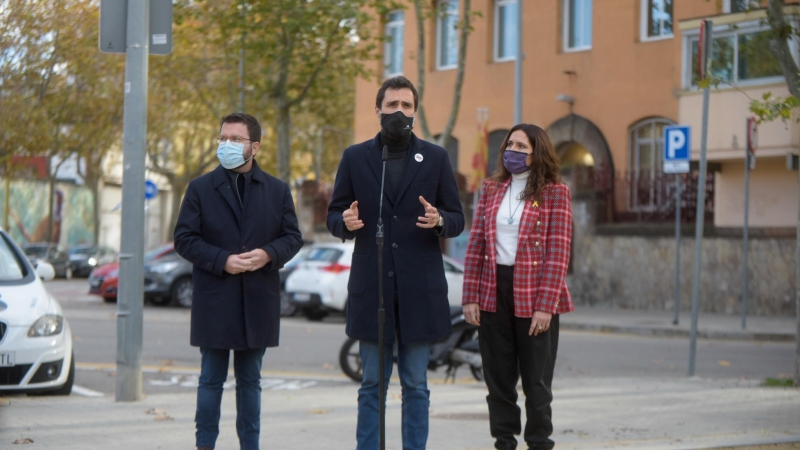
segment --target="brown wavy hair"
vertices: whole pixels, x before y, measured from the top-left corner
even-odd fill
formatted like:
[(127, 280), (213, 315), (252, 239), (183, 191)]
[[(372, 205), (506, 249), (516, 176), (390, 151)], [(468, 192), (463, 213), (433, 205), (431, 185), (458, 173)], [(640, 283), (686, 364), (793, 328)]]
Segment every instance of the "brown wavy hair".
[(509, 139), (512, 133), (518, 130), (523, 131), (527, 136), (532, 149), (532, 163), (530, 169), (530, 175), (525, 188), (522, 193), (522, 199), (529, 200), (540, 199), (541, 192), (548, 183), (556, 183), (560, 181), (560, 161), (554, 150), (548, 135), (542, 128), (531, 124), (520, 124), (513, 126), (504, 139), (499, 152), (495, 170), (490, 179), (498, 183), (504, 182), (510, 178), (511, 174), (504, 166), (503, 159)]

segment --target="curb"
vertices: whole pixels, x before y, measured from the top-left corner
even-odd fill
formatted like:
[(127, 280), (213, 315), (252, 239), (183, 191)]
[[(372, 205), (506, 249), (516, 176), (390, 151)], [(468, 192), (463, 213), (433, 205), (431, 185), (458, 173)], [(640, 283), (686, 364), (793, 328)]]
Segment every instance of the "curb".
[[(685, 329), (658, 328), (639, 326), (577, 323), (568, 323), (564, 321), (559, 324), (560, 330), (587, 331), (612, 334), (630, 334), (655, 337), (671, 337), (690, 338), (690, 331)], [(794, 334), (784, 333), (757, 332), (737, 331), (705, 330), (699, 329), (696, 336), (701, 339), (712, 339), (746, 341), (773, 342), (793, 342), (797, 339)]]

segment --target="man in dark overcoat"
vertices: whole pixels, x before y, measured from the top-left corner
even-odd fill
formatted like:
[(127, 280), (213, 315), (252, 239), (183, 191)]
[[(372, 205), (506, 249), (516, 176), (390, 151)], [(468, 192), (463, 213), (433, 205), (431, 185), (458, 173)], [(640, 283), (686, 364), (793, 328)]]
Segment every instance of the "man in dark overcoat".
[(219, 432), (220, 407), (224, 383), (227, 377), (230, 351), (234, 353), (237, 413), (236, 427), (242, 450), (259, 449), (262, 359), (267, 347), (278, 347), (280, 318), (279, 269), (300, 250), (302, 242), (289, 185), (260, 169), (254, 158), (260, 148), (261, 128), (254, 116), (234, 112), (221, 120), (217, 154), (221, 164), (214, 170), (190, 182), (183, 201), (174, 234), (175, 250), (193, 265), (193, 298), (191, 316), (191, 345), (200, 348), (202, 359), (196, 410), (196, 444), (199, 449), (213, 449)]
[[(428, 433), (429, 392), (427, 388), (427, 369), (431, 344), (451, 334), (447, 285), (439, 239), (456, 237), (464, 230), (464, 219), (455, 179), (447, 152), (441, 147), (419, 139), (412, 132), (419, 97), (412, 83), (403, 76), (387, 79), (377, 93), (375, 113), (382, 130), (374, 139), (346, 148), (339, 166), (327, 220), (330, 233), (341, 239), (356, 239), (348, 286), (347, 335), (360, 341), (363, 377), (358, 399), (357, 450), (378, 449), (379, 419), (378, 277), (383, 275), (386, 316), (385, 378), (387, 387), (392, 370), (392, 347), (396, 341), (398, 348), (398, 367), (402, 388), (402, 437), (404, 450), (425, 449)], [(381, 190), (382, 150), (385, 145), (388, 151), (382, 216), (385, 236), (383, 274), (378, 273), (376, 235)]]

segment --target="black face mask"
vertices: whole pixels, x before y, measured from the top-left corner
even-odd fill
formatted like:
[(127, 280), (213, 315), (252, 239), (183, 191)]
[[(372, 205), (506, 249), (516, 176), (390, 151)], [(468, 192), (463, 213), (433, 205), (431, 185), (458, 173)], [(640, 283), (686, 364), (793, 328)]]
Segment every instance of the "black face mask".
[(385, 114), (381, 113), (381, 117), (382, 137), (390, 143), (398, 143), (409, 142), (414, 123), (414, 117), (408, 117), (401, 111), (397, 111), (390, 114)]

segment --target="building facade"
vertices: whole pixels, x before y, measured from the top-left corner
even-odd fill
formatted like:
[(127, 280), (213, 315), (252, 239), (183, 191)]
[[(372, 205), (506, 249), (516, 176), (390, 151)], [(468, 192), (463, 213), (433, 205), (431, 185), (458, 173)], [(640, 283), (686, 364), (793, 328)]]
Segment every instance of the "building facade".
[[(654, 255), (664, 260), (675, 212), (675, 176), (662, 174), (663, 127), (675, 124), (691, 125), (692, 160), (699, 160), (703, 95), (691, 70), (696, 67), (700, 20), (705, 17), (714, 20), (713, 73), (719, 83), (711, 91), (708, 136), (707, 224), (712, 225), (709, 238), (726, 263), (726, 288), (722, 290), (713, 277), (703, 289), (712, 310), (733, 312), (742, 292), (735, 292), (736, 267), (741, 267), (741, 231), (744, 219), (744, 163), (749, 102), (770, 91), (775, 97), (789, 95), (777, 61), (769, 54), (763, 5), (746, 0), (698, 1), (694, 0), (472, 0), (472, 30), (467, 44), (461, 106), (448, 149), (455, 169), (466, 177), (472, 172), (476, 140), (477, 111), (488, 111), (489, 170), (493, 169), (502, 140), (514, 122), (514, 75), (519, 5), (522, 1), (522, 118), (547, 130), (561, 159), (564, 179), (572, 187), (576, 211), (586, 211), (586, 219), (576, 223), (572, 281), (578, 298), (590, 303), (598, 291), (623, 306), (660, 309), (673, 307), (669, 292), (653, 294), (634, 287), (630, 278), (645, 280), (599, 266), (611, 262), (594, 257), (630, 245), (642, 249), (641, 255), (622, 255), (634, 268), (652, 266)], [(778, 122), (760, 125), (756, 169), (751, 172), (749, 223), (756, 239), (776, 240), (754, 244), (769, 249), (791, 246), (798, 215), (798, 172), (786, 169), (787, 154), (797, 153), (800, 132), (795, 124)], [(423, 20), (425, 92), (423, 102), (432, 135), (442, 133), (452, 105), (458, 62), (458, 24), (465, 14), (463, 0), (440, 0), (437, 16)], [(389, 13), (381, 24), (386, 40), (383, 59), (370, 67), (383, 77), (356, 82), (355, 141), (371, 139), (380, 130), (374, 112), (376, 90), (385, 77), (403, 74), (413, 82), (418, 81), (419, 32), (413, 1), (405, 8)], [(782, 313), (795, 285), (790, 275), (758, 284), (754, 313)], [(684, 222), (694, 223), (697, 173), (695, 162), (692, 174), (681, 177)], [(789, 258), (776, 272), (792, 274), (794, 262)], [(792, 3), (785, 8), (792, 21), (798, 18), (798, 6)], [(665, 264), (664, 287), (675, 273)], [(581, 290), (594, 291), (582, 298)], [(799, 49), (792, 43), (795, 60)]]

